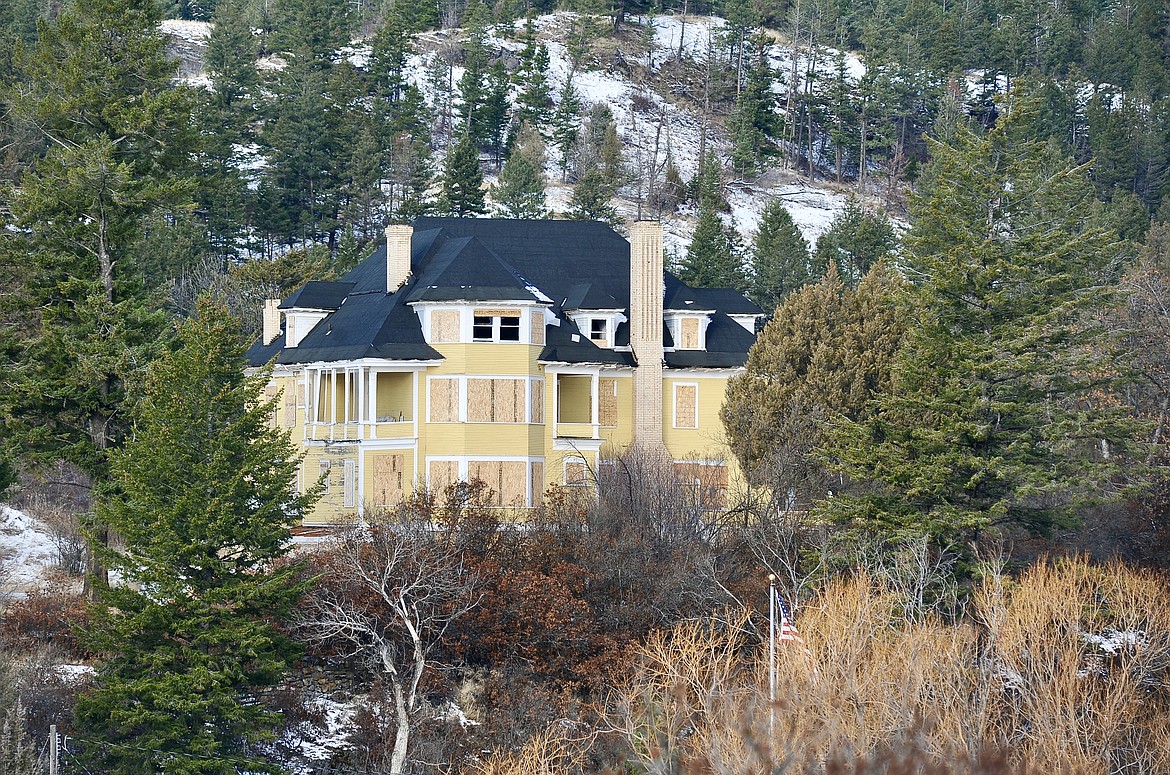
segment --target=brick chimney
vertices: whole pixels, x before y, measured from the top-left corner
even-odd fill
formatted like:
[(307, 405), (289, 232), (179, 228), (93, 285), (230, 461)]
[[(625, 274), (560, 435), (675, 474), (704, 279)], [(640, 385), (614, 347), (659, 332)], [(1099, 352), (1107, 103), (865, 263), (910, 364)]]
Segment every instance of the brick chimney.
[(411, 245), (413, 230), (411, 225), (390, 225), (385, 228), (387, 253), (386, 268), (387, 293), (393, 293), (405, 283), (411, 272)]
[(662, 436), (663, 312), (664, 285), (663, 230), (660, 222), (640, 221), (632, 224), (630, 230), (630, 344), (637, 363), (634, 379), (634, 444), (647, 450), (661, 450), (663, 446)]
[(279, 309), (280, 299), (268, 299), (264, 302), (262, 314), (262, 340), (264, 345), (271, 344), (280, 334), (280, 313)]

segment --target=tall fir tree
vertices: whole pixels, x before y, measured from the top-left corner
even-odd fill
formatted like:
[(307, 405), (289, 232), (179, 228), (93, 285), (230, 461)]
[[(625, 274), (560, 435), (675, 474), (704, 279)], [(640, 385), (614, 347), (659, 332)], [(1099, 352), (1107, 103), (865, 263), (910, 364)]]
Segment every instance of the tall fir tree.
[(927, 535), (940, 542), (965, 541), (995, 527), (1043, 531), (1073, 522), (1083, 504), (1110, 496), (1137, 429), (1108, 394), (1110, 379), (1122, 369), (1118, 348), (1096, 314), (1109, 303), (1125, 245), (1093, 219), (1093, 188), (1083, 172), (1051, 145), (1031, 137), (1032, 106), (1021, 99), (986, 137), (961, 128), (950, 143), (933, 145), (934, 159), (912, 210), (914, 222), (902, 261), (914, 283), (912, 320), (906, 342), (895, 361), (891, 388), (879, 396), (867, 420), (840, 423), (831, 432), (822, 457), (864, 489), (822, 503), (818, 515), (849, 527), (891, 534)]
[(521, 128), (515, 143), (515, 147), (504, 166), (497, 186), (493, 187), (492, 196), (497, 214), (504, 218), (539, 219), (547, 217), (548, 213), (545, 191), (545, 179), (543, 171), (545, 155), (544, 146), (538, 131), (527, 124)]
[(0, 401), (0, 420), (6, 437), (43, 460), (66, 459), (96, 478), (104, 476), (109, 450), (122, 442), (133, 395), (126, 391), (155, 353), (163, 324), (147, 288), (142, 249), (147, 222), (160, 213), (184, 208), (192, 192), (190, 150), (196, 145), (191, 117), (192, 92), (171, 83), (176, 68), (159, 33), (156, 5), (148, 0), (77, 0), (42, 28), (38, 42), (17, 58), (19, 88), (5, 93), (10, 118), (34, 128), (47, 142), (21, 179), (5, 196), (12, 226), (0, 236), (0, 257), (16, 285), (2, 302), (24, 322), (11, 345)]
[(854, 199), (850, 199), (817, 242), (816, 255), (818, 263), (823, 266), (833, 262), (845, 283), (856, 286), (869, 270), (880, 261), (889, 258), (897, 248), (897, 236), (891, 224), (883, 215), (866, 210)]
[(572, 83), (572, 71), (567, 74), (560, 99), (552, 119), (552, 144), (557, 150), (557, 160), (562, 172), (562, 180), (567, 180), (569, 171), (580, 130), (580, 119), (581, 103)]
[(747, 285), (736, 237), (732, 228), (725, 224), (712, 204), (701, 206), (695, 231), (682, 263), (678, 269), (679, 278), (692, 287), (711, 287), (732, 288), (742, 291), (746, 289)]
[(791, 293), (811, 282), (815, 282), (823, 273), (823, 267), (813, 267), (808, 243), (800, 232), (781, 200), (773, 198), (765, 208), (752, 248), (751, 259), (751, 298), (766, 311), (771, 311)]
[[(98, 516), (123, 538), (124, 548), (102, 552), (127, 583), (103, 590), (84, 640), (100, 656), (94, 688), (79, 699), (75, 720), (79, 734), (99, 741), (85, 748), (89, 766), (125, 773), (236, 773), (239, 760), (255, 757), (254, 743), (268, 738), (279, 716), (257, 702), (256, 691), (279, 680), (296, 648), (272, 623), (302, 594), (294, 564), (274, 565), (290, 549), (290, 527), (301, 518), (315, 497), (293, 492), (299, 462), (287, 434), (274, 426), (277, 399), (262, 396), (268, 373), (244, 376), (245, 342), (234, 319), (217, 303), (205, 302), (179, 328), (175, 348), (152, 366), (133, 439), (114, 457), (112, 487), (99, 501)], [(251, 766), (259, 771), (270, 767), (261, 759)]]
[(441, 212), (457, 217), (480, 216), (486, 212), (482, 173), (480, 169), (478, 151), (469, 133), (464, 133), (448, 154), (442, 178), (442, 193), (438, 206)]
[(515, 81), (518, 91), (516, 102), (517, 124), (522, 125), (526, 122), (535, 127), (542, 128), (549, 122), (552, 101), (548, 75), (550, 60), (547, 47), (536, 39), (533, 16), (529, 15), (526, 21), (524, 34), (522, 38), (524, 45), (520, 55), (520, 64), (515, 74)]
[(567, 216), (574, 220), (598, 220), (616, 227), (622, 220), (612, 202), (614, 190), (611, 184), (606, 179), (600, 165), (594, 165), (589, 168), (574, 186)]

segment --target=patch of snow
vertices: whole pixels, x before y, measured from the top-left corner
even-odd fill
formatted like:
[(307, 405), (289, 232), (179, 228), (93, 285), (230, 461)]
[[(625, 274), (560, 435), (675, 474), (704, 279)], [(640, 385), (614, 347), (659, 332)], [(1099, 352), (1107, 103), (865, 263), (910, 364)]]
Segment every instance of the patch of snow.
[(212, 24), (208, 22), (189, 20), (168, 19), (162, 21), (159, 25), (159, 29), (162, 33), (175, 38), (199, 44), (206, 44), (212, 30)]
[(63, 683), (69, 684), (87, 680), (96, 675), (96, 671), (92, 666), (81, 664), (58, 664), (53, 667), (53, 671), (57, 678)]
[(470, 726), (478, 726), (480, 722), (469, 719), (459, 706), (454, 701), (450, 701), (440, 708), (436, 709), (435, 718), (441, 721), (452, 723), (458, 723), (462, 728), (466, 728)]
[(338, 752), (350, 749), (352, 745), (349, 740), (353, 719), (360, 705), (360, 699), (355, 699), (342, 703), (323, 696), (310, 698), (306, 703), (307, 708), (320, 714), (323, 726), (305, 721), (286, 731), (283, 742), (291, 748), (298, 751), (306, 759), (312, 761), (328, 761)]
[(284, 70), (287, 66), (287, 61), (281, 57), (274, 55), (269, 55), (259, 58), (256, 63), (256, 66), (259, 71), (267, 71), (271, 72)]
[(57, 563), (58, 551), (54, 537), (47, 527), (33, 516), (7, 506), (0, 505), (0, 558), (4, 558), (2, 586), (23, 590), (38, 587), (44, 578), (46, 570)]
[(712, 46), (718, 46), (717, 38), (726, 24), (725, 20), (717, 17), (701, 16), (662, 15), (651, 17), (634, 17), (634, 21), (643, 25), (651, 21), (654, 26), (653, 46), (664, 51), (666, 56), (679, 55), (681, 41), (681, 57), (704, 63)]
[(1108, 654), (1115, 654), (1122, 650), (1132, 650), (1145, 644), (1146, 636), (1143, 631), (1129, 630), (1125, 631), (1107, 630), (1103, 634), (1087, 633), (1081, 633), (1082, 639), (1087, 643), (1096, 646), (1099, 650)]

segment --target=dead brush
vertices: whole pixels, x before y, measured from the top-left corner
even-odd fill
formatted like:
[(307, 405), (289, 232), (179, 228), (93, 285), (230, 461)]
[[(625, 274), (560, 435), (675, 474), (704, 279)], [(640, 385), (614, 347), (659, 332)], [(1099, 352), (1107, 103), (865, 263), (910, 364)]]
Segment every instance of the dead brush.
[(1170, 772), (1170, 604), (1163, 579), (1117, 565), (1092, 566), (1083, 558), (1041, 562), (1014, 581), (993, 572), (976, 592), (967, 618), (955, 624), (928, 616), (911, 621), (900, 614), (902, 600), (863, 575), (834, 583), (801, 610), (797, 622), (809, 654), (796, 643), (782, 642), (778, 648), (776, 701), (769, 702), (767, 645), (748, 641), (722, 618), (708, 622), (688, 622), (640, 646), (638, 667), (609, 703), (607, 724), (626, 736), (634, 760), (648, 772), (735, 774), (817, 773), (821, 775), (916, 774), (1000, 775), (1035, 772), (1098, 775)]
[(531, 737), (519, 751), (505, 754), (496, 754), (483, 761), (473, 763), (467, 771), (471, 775), (560, 775), (580, 771), (587, 758), (585, 741), (572, 737), (566, 725), (561, 723), (544, 730)]

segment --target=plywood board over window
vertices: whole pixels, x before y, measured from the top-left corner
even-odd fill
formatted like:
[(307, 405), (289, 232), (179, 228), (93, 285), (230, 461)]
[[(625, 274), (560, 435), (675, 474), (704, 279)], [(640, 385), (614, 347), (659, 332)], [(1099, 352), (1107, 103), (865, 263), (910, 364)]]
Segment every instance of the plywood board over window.
[(543, 379), (532, 380), (531, 387), (531, 417), (530, 422), (539, 424), (544, 423), (544, 387), (545, 383)]
[(543, 310), (539, 309), (532, 310), (530, 325), (531, 327), (531, 343), (535, 345), (543, 345), (545, 342), (545, 323)]
[(460, 341), (460, 313), (456, 310), (438, 310), (431, 313), (431, 342), (438, 343), (454, 343)]
[(674, 424), (675, 428), (697, 428), (697, 385), (689, 384), (676, 384), (675, 389)]
[(699, 349), (699, 320), (696, 318), (682, 318), (680, 321), (680, 339), (679, 348), (689, 350)]
[(295, 425), (297, 403), (296, 405), (296, 395), (294, 391), (294, 387), (290, 384), (286, 384), (283, 390), (283, 424), (286, 429)]
[(527, 489), (527, 463), (523, 461), (487, 461), (469, 461), (468, 466), (468, 479), (483, 481), (494, 493), (491, 503), (497, 506), (524, 507)]
[(395, 505), (401, 502), (404, 496), (404, 483), (405, 455), (401, 453), (395, 454), (378, 454), (373, 457), (372, 471), (373, 475), (373, 502), (375, 506), (388, 506)]
[(533, 462), (530, 464), (531, 470), (531, 498), (530, 502), (533, 507), (537, 506), (541, 503), (544, 489), (544, 464), (541, 462)]
[(517, 379), (469, 379), (467, 388), (468, 402), (467, 422), (496, 422), (515, 423), (524, 421), (524, 381)]
[(617, 380), (612, 378), (601, 378), (598, 385), (599, 395), (599, 425), (611, 427), (617, 425)]
[(564, 481), (567, 486), (588, 486), (589, 482), (588, 474), (588, 470), (584, 461), (577, 461), (569, 460), (565, 462), (565, 477)]
[(517, 308), (476, 308), (473, 314), (480, 317), (520, 317), (520, 310)]
[(479, 423), (493, 421), (492, 391), (492, 379), (467, 379), (467, 421)]
[(429, 380), (429, 422), (459, 422), (458, 408), (459, 400), (459, 380), (454, 378), (434, 378)]
[(459, 463), (455, 461), (431, 460), (428, 466), (428, 487), (431, 492), (441, 496), (448, 487), (459, 480)]
[[(278, 395), (278, 388), (274, 385), (266, 385), (263, 393), (265, 403), (274, 402)], [(270, 423), (274, 428), (277, 423), (277, 411), (274, 404), (272, 411), (272, 416), (270, 419)]]

